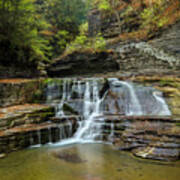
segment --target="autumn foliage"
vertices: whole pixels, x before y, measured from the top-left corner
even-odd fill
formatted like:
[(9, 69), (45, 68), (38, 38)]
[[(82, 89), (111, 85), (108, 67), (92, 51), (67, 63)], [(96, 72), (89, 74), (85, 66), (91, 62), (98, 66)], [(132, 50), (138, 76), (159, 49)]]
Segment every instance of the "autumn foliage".
[[(138, 27), (135, 31), (134, 29), (130, 30), (130, 32), (121, 32), (121, 34), (117, 37), (108, 41), (112, 41), (110, 42), (129, 39), (142, 40), (146, 39), (150, 39), (160, 32), (162, 30), (175, 23), (180, 20), (180, 1), (178, 0), (105, 0), (108, 1), (111, 7), (110, 10), (112, 14), (118, 12), (121, 20), (121, 27), (124, 23), (127, 26), (131, 27), (132, 23), (136, 22), (137, 25), (138, 23)], [(99, 3), (103, 0), (97, 0)], [(103, 13), (103, 17), (105, 17), (104, 15)]]

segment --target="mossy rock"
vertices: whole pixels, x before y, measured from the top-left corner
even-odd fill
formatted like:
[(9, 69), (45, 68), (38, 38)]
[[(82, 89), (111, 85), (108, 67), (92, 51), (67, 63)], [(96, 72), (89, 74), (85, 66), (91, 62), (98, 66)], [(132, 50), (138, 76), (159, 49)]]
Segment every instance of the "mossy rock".
[(63, 111), (66, 113), (73, 115), (78, 115), (78, 112), (72, 108), (72, 107), (65, 103), (63, 105)]

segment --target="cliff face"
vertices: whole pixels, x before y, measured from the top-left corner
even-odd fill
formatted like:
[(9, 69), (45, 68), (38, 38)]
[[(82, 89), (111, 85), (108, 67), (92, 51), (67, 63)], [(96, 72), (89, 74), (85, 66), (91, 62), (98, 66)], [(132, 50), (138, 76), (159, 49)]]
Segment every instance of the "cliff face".
[(141, 72), (170, 73), (179, 72), (180, 68), (180, 2), (176, 0), (166, 1), (163, 0), (159, 1), (145, 1), (147, 0), (137, 1), (132, 0), (130, 1), (124, 1), (118, 0), (116, 4), (113, 4), (114, 1), (110, 1), (110, 10), (105, 10), (93, 9), (89, 14), (89, 35), (91, 36), (99, 32), (102, 34), (107, 41), (107, 49), (113, 49), (117, 54), (117, 60), (120, 67), (120, 71)]
[(90, 52), (87, 51), (83, 52), (75, 52), (64, 57), (57, 58), (57, 60), (50, 65), (47, 69), (48, 75), (52, 77), (59, 77), (72, 76), (87, 75), (91, 75), (97, 73), (105, 73), (119, 70), (119, 67), (117, 62), (116, 61), (116, 55), (115, 53), (103, 51), (99, 52)]
[[(89, 16), (89, 28), (91, 35), (94, 27), (100, 26), (99, 28), (95, 28), (96, 30), (99, 29), (102, 34), (105, 38), (112, 38), (121, 35), (121, 39), (134, 39), (138, 40), (149, 39), (160, 34), (162, 29), (165, 29), (174, 24), (180, 19), (180, 4), (179, 0), (150, 0), (132, 0), (128, 1), (122, 0), (107, 0), (109, 3), (109, 7), (105, 9), (101, 8), (97, 8), (100, 7), (96, 5), (94, 9), (90, 11)], [(96, 0), (101, 4), (101, 0)]]
[[(90, 10), (88, 17), (89, 31), (89, 37), (92, 38), (100, 33), (104, 38), (106, 42), (107, 58), (101, 55), (97, 52), (87, 53), (89, 52), (73, 52), (65, 57), (59, 58), (47, 68), (48, 76), (81, 75), (93, 73), (94, 74), (98, 73), (113, 72), (118, 70), (122, 73), (145, 74), (174, 74), (178, 75), (180, 68), (180, 0), (151, 0), (153, 1), (145, 0), (138, 1), (136, 0), (107, 0), (109, 6), (104, 9), (97, 4), (102, 4), (102, 0), (97, 0), (97, 3), (94, 9)], [(86, 47), (82, 45), (82, 49), (86, 49)], [(112, 68), (111, 64), (115, 64), (117, 64)], [(110, 49), (111, 54), (107, 53)], [(79, 68), (83, 69), (80, 73)], [(80, 58), (82, 53), (82, 58)]]

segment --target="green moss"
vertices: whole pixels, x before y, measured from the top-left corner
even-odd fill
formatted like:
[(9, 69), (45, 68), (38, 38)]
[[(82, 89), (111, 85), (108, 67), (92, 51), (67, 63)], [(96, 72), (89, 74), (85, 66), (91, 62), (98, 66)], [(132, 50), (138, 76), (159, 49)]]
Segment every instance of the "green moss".
[(28, 115), (28, 117), (32, 118), (37, 117), (41, 117), (39, 118), (45, 119), (51, 117), (55, 115), (54, 112), (43, 112), (39, 113), (36, 113)]
[(63, 83), (63, 79), (49, 78), (45, 79), (44, 79), (42, 84), (45, 86), (48, 84), (51, 84), (56, 83), (58, 85), (62, 85)]
[(180, 127), (180, 122), (178, 122), (177, 124), (176, 122), (176, 126)]
[(33, 94), (32, 99), (32, 103), (38, 103), (45, 99), (44, 94), (42, 89), (37, 89)]
[(160, 86), (167, 86), (176, 88), (180, 88), (180, 83), (176, 81), (163, 79), (161, 80), (160, 80), (159, 84), (160, 82)]
[(53, 79), (52, 78), (48, 78), (44, 80), (43, 79), (43, 84), (48, 84), (53, 82)]
[(68, 112), (74, 115), (78, 115), (78, 112), (76, 111), (71, 107), (67, 104), (64, 104), (63, 107), (63, 111)]

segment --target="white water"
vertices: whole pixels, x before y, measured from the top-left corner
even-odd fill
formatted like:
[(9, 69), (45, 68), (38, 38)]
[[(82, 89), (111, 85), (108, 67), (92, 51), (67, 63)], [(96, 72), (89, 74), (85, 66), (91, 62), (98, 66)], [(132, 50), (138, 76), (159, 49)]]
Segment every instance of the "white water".
[[(82, 111), (83, 120), (78, 122), (79, 126), (76, 132), (72, 138), (68, 138), (54, 145), (57, 146), (62, 145), (60, 146), (76, 143), (88, 143), (101, 142), (96, 140), (101, 137), (102, 133), (101, 129), (105, 119), (98, 119), (103, 123), (97, 123), (96, 121), (98, 116), (102, 117), (103, 113), (101, 105), (107, 93), (104, 94), (104, 97), (100, 98), (99, 92), (100, 92), (98, 79), (86, 79), (85, 84), (80, 81), (73, 81), (72, 88), (69, 82), (66, 79), (63, 84), (63, 93), (61, 101), (57, 110), (57, 116), (60, 117), (65, 116), (62, 107), (64, 102), (71, 99), (71, 95), (74, 90), (77, 94), (77, 97), (83, 101), (83, 113)], [(111, 85), (117, 88), (123, 88), (123, 91), (127, 92), (129, 97), (128, 102), (129, 108), (126, 109), (126, 116), (139, 115), (137, 116), (143, 115), (147, 115), (143, 113), (142, 106), (138, 97), (135, 90), (134, 86), (130, 83), (118, 80), (117, 78), (109, 78), (108, 80)], [(161, 109), (161, 111), (156, 115), (169, 115), (171, 114), (166, 103), (163, 98), (159, 96), (154, 92), (153, 95)], [(59, 137), (61, 140), (65, 138), (65, 133), (63, 127), (59, 127), (60, 131)], [(109, 135), (109, 139), (113, 139), (114, 133), (114, 125), (112, 122), (111, 127), (111, 132)], [(69, 121), (70, 130), (69, 135), (72, 133), (72, 125)]]
[(113, 122), (111, 122), (111, 130), (110, 128), (111, 132), (108, 139), (111, 141), (112, 139), (113, 141), (114, 135), (115, 126)]
[(168, 116), (166, 115), (170, 116), (171, 114), (171, 113), (165, 101), (161, 95), (160, 92), (156, 91), (152, 93), (154, 94), (153, 95), (155, 98), (159, 103), (161, 107), (161, 110), (159, 114), (163, 116), (163, 115)]
[(58, 106), (57, 105), (56, 113), (56, 117), (60, 117), (65, 115), (64, 114), (63, 108), (64, 102), (68, 96), (69, 92), (68, 94), (67, 84), (68, 86), (68, 82), (69, 81), (65, 80), (63, 82), (63, 91), (62, 98)]
[[(84, 99), (83, 119), (80, 123), (79, 121), (79, 127), (73, 137), (63, 141), (55, 145), (65, 145), (75, 143), (89, 143), (94, 142), (94, 139), (98, 136), (100, 135), (100, 126), (97, 126), (95, 122), (93, 122), (96, 116), (102, 115), (102, 113), (100, 110), (100, 106), (102, 102), (103, 98), (100, 98), (99, 94), (98, 83), (96, 79), (92, 80), (88, 80), (86, 81), (84, 94), (82, 95)], [(80, 86), (80, 81), (78, 81), (78, 85), (77, 90), (80, 91), (78, 94), (79, 97), (81, 97), (82, 90)], [(72, 89), (76, 88), (74, 84), (73, 86)], [(96, 132), (93, 131), (95, 130)]]
[(100, 111), (100, 109), (101, 99), (99, 98), (98, 85), (96, 81), (93, 81), (93, 97), (91, 101), (91, 97), (90, 88), (89, 82), (86, 82), (86, 88), (84, 98), (84, 122), (82, 126), (78, 129), (74, 137), (78, 142), (83, 142), (87, 140), (92, 140), (94, 139), (93, 132), (93, 121), (94, 117), (95, 117), (101, 114)]
[(48, 130), (49, 140), (49, 144), (52, 144), (52, 136), (51, 127), (49, 127)]
[(122, 85), (126, 87), (127, 89), (128, 92), (129, 90), (130, 98), (129, 106), (130, 106), (127, 110), (126, 115), (130, 115), (128, 116), (135, 115), (143, 115), (143, 114), (142, 110), (141, 105), (138, 99), (135, 91), (133, 87), (130, 83), (123, 81), (119, 81), (118, 79), (114, 78), (109, 80), (112, 81), (113, 86), (114, 85)]

